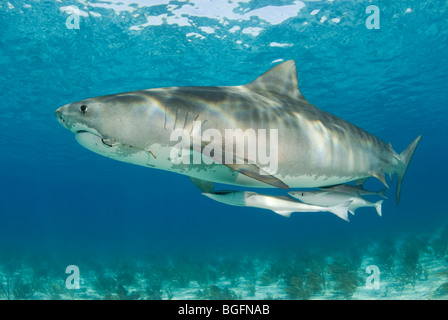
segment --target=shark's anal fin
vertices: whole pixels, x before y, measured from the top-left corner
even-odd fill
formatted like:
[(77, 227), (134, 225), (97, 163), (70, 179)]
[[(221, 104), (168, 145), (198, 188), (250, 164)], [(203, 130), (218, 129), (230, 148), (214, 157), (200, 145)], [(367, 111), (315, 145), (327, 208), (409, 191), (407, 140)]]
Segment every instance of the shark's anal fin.
[(214, 183), (212, 182), (196, 178), (189, 176), (191, 177), (189, 177), (196, 187), (198, 187), (202, 192), (203, 193), (213, 193), (214, 189)]

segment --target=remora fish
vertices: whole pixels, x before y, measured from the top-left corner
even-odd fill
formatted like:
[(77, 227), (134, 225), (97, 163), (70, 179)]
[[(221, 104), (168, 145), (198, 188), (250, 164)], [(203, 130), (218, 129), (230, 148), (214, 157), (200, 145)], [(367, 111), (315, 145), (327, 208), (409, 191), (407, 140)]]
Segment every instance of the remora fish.
[[(76, 140), (83, 146), (106, 157), (130, 163), (180, 173), (200, 180), (250, 187), (308, 188), (334, 185), (370, 177), (377, 178), (386, 185), (385, 173), (398, 175), (397, 198), (398, 204), (403, 177), (421, 137), (416, 138), (401, 154), (397, 154), (391, 146), (360, 128), (344, 120), (315, 107), (307, 101), (299, 90), (295, 62), (290, 60), (277, 65), (247, 85), (216, 87), (176, 87), (142, 90), (87, 99), (65, 105), (56, 110), (55, 115), (59, 122), (76, 135)], [(207, 129), (217, 130), (224, 136), (225, 129), (258, 130), (278, 130), (278, 143), (269, 136), (264, 154), (277, 154), (277, 168), (269, 174), (265, 163), (258, 158), (249, 163), (175, 164), (170, 156), (173, 148), (178, 142), (171, 139), (171, 132), (180, 128), (192, 133), (196, 121), (200, 121), (202, 133)], [(246, 137), (238, 134), (232, 143), (226, 142), (221, 153), (238, 158), (235, 148)], [(191, 154), (203, 151), (202, 146), (191, 147)]]
[(351, 201), (348, 201), (331, 206), (321, 206), (306, 204), (284, 196), (273, 196), (260, 194), (248, 191), (220, 191), (212, 193), (204, 193), (202, 194), (216, 201), (235, 206), (242, 206), (259, 208), (271, 210), (278, 214), (289, 218), (293, 212), (330, 212), (347, 221), (349, 221), (347, 212)]
[(384, 189), (380, 191), (370, 191), (365, 189), (361, 186), (354, 186), (345, 184), (341, 184), (341, 185), (330, 186), (326, 187), (321, 187), (321, 189), (328, 191), (332, 191), (341, 192), (358, 195), (370, 195), (379, 196), (384, 198), (387, 199), (386, 193), (386, 189)]
[(376, 210), (379, 216), (382, 216), (382, 207), (383, 199), (375, 203), (365, 200), (361, 196), (353, 194), (343, 192), (323, 191), (294, 191), (289, 193), (292, 197), (309, 204), (323, 206), (334, 206), (349, 201), (349, 212), (354, 214), (356, 210), (361, 207), (374, 207)]

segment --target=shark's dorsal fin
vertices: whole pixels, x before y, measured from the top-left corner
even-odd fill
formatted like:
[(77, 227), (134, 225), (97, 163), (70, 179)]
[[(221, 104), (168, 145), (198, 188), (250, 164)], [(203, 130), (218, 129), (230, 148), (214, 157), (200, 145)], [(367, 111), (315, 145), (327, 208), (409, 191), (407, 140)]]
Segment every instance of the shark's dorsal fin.
[(288, 60), (275, 66), (245, 86), (254, 91), (270, 92), (276, 94), (287, 96), (295, 99), (299, 98), (303, 98), (298, 86), (298, 82), (295, 61), (293, 60)]

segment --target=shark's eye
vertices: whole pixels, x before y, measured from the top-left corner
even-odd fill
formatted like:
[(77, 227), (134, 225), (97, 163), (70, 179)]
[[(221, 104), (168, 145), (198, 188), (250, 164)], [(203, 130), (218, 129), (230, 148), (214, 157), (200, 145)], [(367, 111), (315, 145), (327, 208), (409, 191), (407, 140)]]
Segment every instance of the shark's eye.
[(81, 105), (80, 107), (80, 111), (83, 115), (86, 111), (87, 109), (87, 106), (85, 105)]

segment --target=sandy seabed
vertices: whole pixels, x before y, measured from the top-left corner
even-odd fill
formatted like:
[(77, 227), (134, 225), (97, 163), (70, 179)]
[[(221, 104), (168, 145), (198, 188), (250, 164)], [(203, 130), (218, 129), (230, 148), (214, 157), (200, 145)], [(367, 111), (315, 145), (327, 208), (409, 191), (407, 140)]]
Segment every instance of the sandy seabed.
[[(14, 252), (0, 252), (0, 299), (8, 300), (27, 299), (39, 300), (58, 299), (98, 299), (203, 300), (247, 299), (262, 300), (285, 299), (327, 300), (348, 299), (383, 299), (387, 300), (402, 299), (448, 299), (448, 227), (442, 227), (437, 232), (410, 235), (362, 245), (348, 245), (342, 249), (330, 251), (313, 249), (296, 252), (245, 254), (208, 254), (200, 255), (148, 254), (135, 258), (119, 256), (93, 256), (77, 257), (79, 277), (72, 272), (65, 273), (69, 258), (58, 255), (33, 256)], [(80, 284), (76, 290), (69, 288)]]

